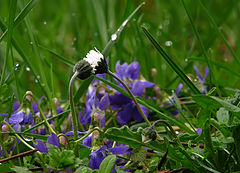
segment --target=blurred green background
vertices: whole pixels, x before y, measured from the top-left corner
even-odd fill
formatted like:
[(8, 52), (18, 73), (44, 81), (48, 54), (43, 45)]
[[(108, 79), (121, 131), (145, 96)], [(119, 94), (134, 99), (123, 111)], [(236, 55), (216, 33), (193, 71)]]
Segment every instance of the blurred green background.
[[(10, 86), (19, 101), (28, 89), (30, 90), (40, 98), (48, 92), (53, 97), (57, 97), (61, 100), (67, 100), (68, 94), (67, 90), (70, 77), (72, 74), (72, 66), (66, 64), (61, 61), (59, 57), (49, 52), (52, 51), (67, 59), (74, 64), (85, 56), (87, 52), (95, 47), (99, 50), (102, 51), (111, 36), (134, 9), (143, 1), (131, 0), (50, 0), (39, 0), (27, 15), (13, 30), (13, 38), (14, 42), (11, 47), (7, 63), (7, 70), (4, 78), (6, 83)], [(144, 24), (150, 31), (170, 56), (192, 79), (197, 77), (192, 65), (197, 65), (202, 75), (207, 64), (202, 51), (185, 10), (180, 0), (147, 0), (145, 5), (141, 8), (130, 22), (126, 26), (118, 39), (109, 56), (110, 69), (115, 72), (115, 65), (117, 61), (126, 62), (139, 61), (141, 66), (141, 73), (144, 78), (157, 84), (163, 89), (171, 90), (176, 88), (180, 81), (175, 73), (169, 66), (146, 38), (142, 31), (140, 26)], [(215, 80), (206, 80), (214, 86), (217, 85), (223, 87), (237, 88), (240, 83), (239, 78), (240, 66), (229, 51), (201, 5), (196, 0), (185, 0), (186, 7), (189, 11), (195, 25), (197, 29), (213, 68), (212, 70)], [(239, 30), (240, 4), (238, 0), (224, 1), (202, 0), (201, 2), (206, 8), (235, 54), (238, 60), (240, 56), (239, 48), (240, 44)], [(10, 13), (10, 1), (6, 0), (0, 0), (0, 9), (1, 29), (8, 26), (8, 17)], [(0, 69), (2, 70), (6, 54), (7, 36), (0, 42)], [(25, 0), (17, 1), (16, 17), (20, 12), (30, 1)], [(157, 74), (152, 75), (152, 68), (157, 68)], [(0, 31), (1, 36), (4, 31)]]

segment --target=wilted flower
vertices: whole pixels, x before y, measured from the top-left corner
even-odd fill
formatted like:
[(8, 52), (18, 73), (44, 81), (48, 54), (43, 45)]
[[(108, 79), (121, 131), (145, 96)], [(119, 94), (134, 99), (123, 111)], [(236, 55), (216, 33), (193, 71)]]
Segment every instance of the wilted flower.
[(87, 53), (86, 57), (79, 61), (74, 67), (73, 71), (78, 73), (77, 77), (83, 80), (89, 77), (93, 74), (98, 74), (107, 73), (108, 69), (107, 63), (106, 60), (102, 54), (95, 48), (95, 50), (90, 50), (89, 53)]

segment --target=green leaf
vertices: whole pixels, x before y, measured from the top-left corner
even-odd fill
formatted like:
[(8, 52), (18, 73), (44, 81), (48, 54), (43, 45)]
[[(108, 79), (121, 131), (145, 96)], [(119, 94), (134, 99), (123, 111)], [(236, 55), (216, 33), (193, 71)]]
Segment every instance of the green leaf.
[(217, 114), (216, 115), (218, 120), (220, 124), (228, 125), (229, 119), (229, 111), (224, 108), (220, 108), (217, 112)]
[(165, 60), (177, 74), (184, 82), (192, 91), (195, 94), (201, 94), (201, 93), (198, 89), (190, 80), (185, 74), (178, 66), (167, 54), (158, 43), (149, 32), (145, 27), (142, 27), (144, 33), (154, 46), (157, 50), (162, 56)]
[(110, 155), (106, 157), (102, 162), (100, 166), (99, 171), (101, 173), (111, 173), (112, 170), (114, 166), (117, 159), (116, 155)]
[(27, 169), (29, 168), (16, 166), (11, 169), (13, 170), (17, 173), (33, 173)]
[(65, 170), (69, 168), (73, 168), (73, 169), (77, 167), (81, 163), (80, 159), (75, 156), (73, 151), (71, 150), (62, 150), (62, 151), (58, 148), (54, 146), (50, 145), (47, 145), (50, 147), (49, 152), (49, 166), (54, 169), (57, 170)]
[(222, 105), (226, 110), (237, 113), (240, 113), (240, 108), (226, 101), (214, 96), (210, 96), (210, 97)]
[(219, 122), (212, 118), (210, 120), (211, 125), (213, 126), (221, 132), (224, 136), (225, 137), (227, 138), (228, 137), (231, 135), (231, 132), (227, 130), (228, 129), (222, 126), (221, 125)]
[(194, 96), (192, 97), (194, 101), (204, 109), (213, 110), (214, 110), (221, 107), (221, 104), (219, 103), (215, 100), (209, 96), (203, 95), (197, 95), (199, 96)]
[(4, 169), (4, 172), (9, 172), (13, 170), (11, 169), (9, 164), (0, 164), (0, 171), (2, 172)]
[(110, 129), (106, 130), (105, 135), (108, 139), (115, 141), (119, 141), (118, 142), (123, 144), (127, 144), (132, 148), (138, 148), (142, 143), (142, 138), (140, 133), (138, 132), (133, 132), (126, 126), (121, 127), (123, 128), (115, 128), (117, 127), (109, 128)]
[(134, 154), (132, 154), (130, 159), (135, 162), (142, 161), (144, 161), (146, 158), (147, 150), (145, 148), (141, 147), (140, 149), (135, 149), (133, 153)]
[(93, 170), (91, 168), (83, 166), (79, 167), (74, 173), (93, 173)]

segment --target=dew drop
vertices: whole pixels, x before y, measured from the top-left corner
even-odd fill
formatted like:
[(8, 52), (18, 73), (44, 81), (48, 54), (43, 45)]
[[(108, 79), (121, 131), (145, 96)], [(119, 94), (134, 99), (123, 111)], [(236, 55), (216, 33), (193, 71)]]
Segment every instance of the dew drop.
[(167, 41), (166, 40), (165, 45), (169, 47), (170, 46), (172, 45), (172, 41)]
[(179, 131), (174, 132), (178, 135), (179, 133)]
[(37, 75), (37, 79), (40, 79), (40, 77), (41, 76)]
[(35, 83), (38, 83), (38, 81), (39, 80), (35, 79)]
[(161, 25), (163, 24), (159, 25), (159, 27), (158, 27), (160, 30), (163, 29), (163, 25)]
[(199, 80), (195, 79), (193, 80), (196, 82)]
[(45, 84), (43, 83), (40, 85), (45, 86)]
[(75, 37), (72, 39), (75, 41), (78, 39)]
[(33, 45), (33, 42), (31, 40), (30, 44)]
[(115, 41), (117, 39), (117, 35), (116, 34), (112, 34), (111, 39), (113, 41)]
[(48, 23), (45, 21), (42, 23), (45, 25)]
[(28, 67), (26, 67), (26, 71), (30, 71), (30, 68)]
[(127, 24), (128, 20), (125, 20), (122, 24), (122, 26), (125, 26)]
[(18, 62), (15, 66), (15, 67), (19, 67), (19, 63)]
[(188, 62), (188, 59), (186, 57), (185, 62)]
[(28, 138), (30, 137), (24, 137), (23, 135), (24, 140), (28, 141), (32, 141), (33, 139), (33, 137)]

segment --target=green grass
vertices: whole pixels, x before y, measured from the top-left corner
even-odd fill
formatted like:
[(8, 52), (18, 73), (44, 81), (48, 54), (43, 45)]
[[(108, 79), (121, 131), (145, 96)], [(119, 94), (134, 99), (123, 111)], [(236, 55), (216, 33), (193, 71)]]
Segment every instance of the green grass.
[[(39, 98), (43, 95), (50, 97), (59, 97), (63, 100), (67, 99), (67, 94), (66, 90), (72, 67), (66, 65), (55, 57), (60, 56), (64, 58), (71, 64), (73, 64), (85, 56), (88, 51), (94, 47), (102, 51), (108, 40), (125, 18), (140, 2), (136, 1), (118, 1), (103, 0), (96, 3), (85, 0), (80, 2), (74, 1), (59, 1), (56, 9), (55, 2), (37, 1), (27, 1), (17, 2), (17, 8), (13, 25), (9, 28), (13, 31), (13, 42), (10, 46), (7, 37), (4, 37), (0, 48), (1, 50), (0, 59), (3, 66), (8, 50), (8, 45), (13, 51), (13, 59), (15, 64), (19, 62), (20, 66), (16, 74), (18, 86), (15, 84), (14, 75), (9, 77), (13, 80), (7, 80), (20, 100), (26, 90), (32, 90)], [(168, 83), (175, 79), (176, 74), (172, 74), (172, 70), (160, 56), (157, 52), (153, 50), (151, 45), (147, 40), (140, 28), (141, 24), (145, 24), (156, 39), (174, 61), (177, 64), (182, 67), (186, 74), (194, 74), (192, 65), (186, 66), (191, 63), (195, 64), (202, 69), (207, 65), (207, 59), (204, 63), (196, 61), (187, 62), (184, 60), (193, 57), (205, 57), (206, 55), (211, 58), (210, 62), (214, 68), (212, 72), (216, 81), (213, 85), (230, 87), (235, 88), (239, 83), (239, 77), (213, 64), (225, 64), (232, 72), (237, 74), (240, 70), (237, 67), (238, 55), (239, 39), (238, 23), (233, 22), (238, 18), (237, 7), (237, 1), (233, 1), (230, 5), (226, 2), (202, 1), (200, 5), (196, 6), (190, 1), (184, 1), (192, 19), (192, 23), (198, 31), (198, 35), (202, 43), (200, 44), (196, 38), (183, 7), (180, 1), (152, 1), (146, 1), (146, 4), (128, 25), (113, 48), (109, 56), (110, 68), (114, 71), (115, 67), (115, 63), (119, 60), (123, 62), (139, 61), (141, 65), (141, 72), (146, 79), (153, 80), (151, 73), (151, 68), (157, 68), (157, 75), (154, 80), (165, 90), (175, 89), (180, 80), (177, 79), (169, 89)], [(3, 24), (7, 27), (7, 18), (9, 14), (10, 3), (3, 1), (0, 7), (0, 14)], [(10, 73), (13, 67), (11, 61), (7, 62), (6, 74)], [(165, 46), (165, 42), (170, 40), (173, 44), (169, 47)], [(34, 80), (38, 80), (37, 76), (41, 76), (37, 84)], [(30, 67), (31, 71), (26, 71), (26, 67)], [(53, 83), (53, 94), (50, 89)], [(40, 86), (43, 82), (46, 86)], [(201, 49), (204, 45), (205, 51)], [(231, 81), (227, 80), (231, 76)], [(211, 55), (208, 53), (211, 49)]]
[[(181, 165), (173, 158), (181, 160), (183, 155), (186, 160), (185, 167), (198, 166), (213, 172), (221, 171), (221, 155), (227, 156), (224, 170), (231, 170), (227, 163), (234, 160), (236, 156), (240, 157), (240, 150), (235, 148), (240, 142), (236, 129), (234, 116), (239, 117), (239, 104), (234, 104), (222, 99), (228, 96), (233, 96), (235, 91), (239, 91), (240, 81), (240, 41), (239, 4), (238, 0), (227, 1), (187, 0), (146, 0), (145, 5), (141, 6), (144, 1), (130, 0), (69, 0), (50, 1), (44, 0), (0, 1), (0, 113), (6, 112), (10, 114), (13, 101), (22, 101), (24, 94), (30, 89), (38, 99), (45, 96), (42, 106), (49, 109), (56, 115), (56, 106), (53, 101), (56, 96), (64, 107), (64, 113), (50, 118), (55, 120), (56, 130), (60, 129), (69, 114), (68, 93), (68, 85), (73, 72), (73, 65), (83, 58), (87, 52), (95, 47), (109, 60), (109, 69), (115, 73), (115, 65), (117, 61), (130, 63), (137, 60), (140, 64), (141, 78), (155, 83), (160, 89), (160, 103), (137, 97), (139, 103), (149, 108), (151, 122), (159, 119), (165, 120), (172, 125), (180, 127), (186, 134), (181, 134), (172, 140), (177, 143), (169, 148), (169, 165), (173, 165), (178, 169)], [(93, 77), (83, 81), (77, 80), (74, 84), (74, 101), (79, 108), (83, 107), (85, 99), (85, 94)], [(210, 71), (206, 83), (210, 88), (215, 87), (207, 96), (201, 93), (193, 65), (198, 67), (202, 76), (207, 65)], [(175, 117), (170, 114), (175, 105), (168, 106), (164, 104), (181, 81), (184, 85), (180, 93), (185, 96), (176, 100), (176, 106), (180, 111), (180, 117)], [(185, 141), (204, 142), (207, 154), (198, 153), (194, 150), (185, 150), (179, 142)], [(115, 85), (114, 80), (100, 80), (125, 95), (130, 96), (127, 92)], [(170, 145), (168, 140), (164, 139), (165, 143), (158, 144), (151, 146), (165, 152)], [(196, 133), (191, 127), (198, 127), (203, 129), (203, 135), (195, 138)], [(39, 122), (35, 126), (18, 134), (21, 135), (45, 123)], [(153, 89), (147, 89), (147, 95), (156, 96)], [(140, 139), (133, 135), (132, 142), (142, 143)], [(223, 116), (228, 117), (233, 124), (224, 122)], [(121, 26), (128, 17), (131, 19), (125, 26)], [(225, 139), (221, 141), (216, 141), (219, 134)], [(111, 40), (113, 33), (117, 36), (117, 40)], [(45, 136), (31, 135), (37, 138), (46, 138)], [(170, 133), (165, 123), (166, 135)], [(193, 159), (191, 155), (197, 155), (199, 159)], [(234, 144), (230, 142), (233, 138), (237, 140)], [(219, 145), (228, 145), (228, 149)], [(126, 128), (126, 133), (133, 133)], [(219, 97), (214, 97), (217, 91)], [(176, 156), (175, 149), (179, 150)], [(110, 132), (107, 137), (112, 137)], [(237, 169), (237, 163), (233, 169)], [(237, 150), (236, 154), (231, 152)], [(185, 125), (186, 121), (190, 126)], [(1, 115), (0, 120), (4, 120)], [(239, 163), (239, 159), (234, 162)]]

